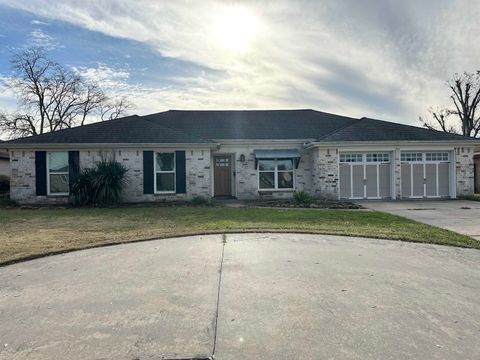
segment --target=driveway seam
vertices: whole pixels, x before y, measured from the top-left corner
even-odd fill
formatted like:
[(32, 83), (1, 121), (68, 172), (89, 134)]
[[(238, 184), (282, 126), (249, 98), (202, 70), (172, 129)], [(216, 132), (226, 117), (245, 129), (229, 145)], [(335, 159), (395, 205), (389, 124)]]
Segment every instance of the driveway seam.
[(216, 344), (217, 342), (218, 324), (219, 307), (220, 299), (221, 284), (223, 268), (224, 257), (225, 245), (227, 242), (227, 236), (224, 232), (224, 234), (222, 234), (222, 252), (219, 273), (219, 277), (217, 291), (216, 311), (215, 316), (214, 337), (213, 341), (212, 358), (213, 359), (215, 358)]

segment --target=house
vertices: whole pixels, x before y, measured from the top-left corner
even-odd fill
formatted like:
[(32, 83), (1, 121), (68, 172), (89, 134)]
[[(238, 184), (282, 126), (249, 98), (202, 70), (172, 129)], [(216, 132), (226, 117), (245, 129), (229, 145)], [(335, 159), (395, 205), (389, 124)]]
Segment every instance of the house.
[(480, 146), (476, 146), (474, 150), (474, 166), (475, 192), (476, 194), (480, 193)]
[(292, 197), (294, 191), (305, 191), (315, 196), (333, 199), (388, 199), (453, 198), (474, 193), (474, 170), (473, 161), (474, 147), (480, 141), (461, 136), (363, 117), (359, 119), (310, 110), (220, 111), (182, 111), (172, 110), (145, 116), (136, 115), (6, 142), (2, 146), (9, 151), (11, 166), (11, 197), (21, 203), (63, 203), (68, 201), (69, 179), (79, 168), (89, 167), (104, 156), (112, 156), (128, 168), (128, 182), (123, 197), (124, 202), (141, 202), (186, 199), (196, 196), (209, 197), (235, 197), (239, 199), (274, 198)]
[[(9, 178), (10, 176), (10, 165), (9, 156), (8, 152), (0, 150), (0, 177), (5, 177)], [(2, 142), (4, 141), (0, 140), (0, 147), (1, 149)]]

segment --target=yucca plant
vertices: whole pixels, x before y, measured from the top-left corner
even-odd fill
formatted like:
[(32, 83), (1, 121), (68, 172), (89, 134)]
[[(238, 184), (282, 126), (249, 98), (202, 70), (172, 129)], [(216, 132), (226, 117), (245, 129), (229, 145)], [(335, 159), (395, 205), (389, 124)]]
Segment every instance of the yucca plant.
[(299, 203), (300, 204), (306, 204), (304, 205), (311, 204), (314, 200), (314, 199), (311, 195), (304, 191), (295, 191), (293, 195), (295, 202)]
[(87, 205), (102, 206), (118, 203), (121, 198), (121, 194), (126, 183), (126, 174), (128, 170), (125, 166), (114, 160), (101, 159), (94, 168), (82, 170), (78, 177), (74, 181), (72, 185), (72, 203), (77, 206), (83, 206)]

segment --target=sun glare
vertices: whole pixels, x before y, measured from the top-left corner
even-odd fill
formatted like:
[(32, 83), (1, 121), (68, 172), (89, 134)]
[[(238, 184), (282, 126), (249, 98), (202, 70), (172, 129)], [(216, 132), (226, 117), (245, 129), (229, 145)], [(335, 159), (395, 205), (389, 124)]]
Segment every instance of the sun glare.
[(249, 47), (254, 39), (258, 31), (258, 18), (243, 6), (233, 5), (225, 8), (219, 15), (218, 21), (215, 27), (215, 34), (221, 46), (230, 50), (237, 51), (246, 51)]

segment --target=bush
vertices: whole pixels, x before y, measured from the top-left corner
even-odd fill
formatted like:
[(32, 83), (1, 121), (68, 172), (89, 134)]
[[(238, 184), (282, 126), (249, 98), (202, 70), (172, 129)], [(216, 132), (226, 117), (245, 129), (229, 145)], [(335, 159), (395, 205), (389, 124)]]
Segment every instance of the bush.
[(10, 180), (8, 176), (0, 175), (0, 194), (2, 194), (9, 193), (10, 189)]
[(293, 195), (295, 202), (302, 204), (311, 204), (314, 200), (314, 199), (311, 195), (306, 192), (302, 191), (297, 191), (299, 192), (294, 192), (294, 195)]
[(211, 201), (209, 199), (199, 196), (195, 196), (190, 200), (190, 204), (194, 206), (209, 206), (211, 205)]
[(128, 170), (125, 166), (113, 160), (102, 160), (93, 168), (84, 169), (73, 182), (71, 191), (72, 197), (72, 204), (75, 206), (83, 206), (87, 205), (102, 206), (120, 202), (122, 192), (126, 182), (126, 174)]
[(17, 202), (11, 199), (10, 198), (8, 194), (0, 194), (0, 207), (13, 207), (18, 206)]

